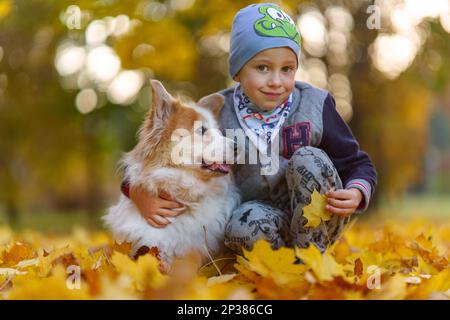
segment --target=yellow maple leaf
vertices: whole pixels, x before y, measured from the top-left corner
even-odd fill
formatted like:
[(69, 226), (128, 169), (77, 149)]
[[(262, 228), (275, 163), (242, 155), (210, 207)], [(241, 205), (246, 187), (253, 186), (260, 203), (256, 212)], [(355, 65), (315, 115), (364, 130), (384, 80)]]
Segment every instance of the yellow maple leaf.
[(445, 257), (441, 256), (437, 250), (432, 243), (430, 239), (428, 239), (421, 233), (413, 242), (410, 246), (416, 252), (422, 257), (425, 262), (433, 266), (436, 270), (440, 271), (446, 268), (450, 267), (450, 263)]
[(147, 288), (158, 288), (162, 286), (167, 279), (167, 276), (162, 275), (159, 270), (159, 261), (151, 255), (145, 255), (141, 256), (136, 260), (131, 260), (129, 256), (116, 251), (113, 255), (111, 259), (112, 264), (114, 265), (119, 273), (124, 273), (131, 277), (135, 283), (136, 288), (139, 292)]
[(405, 276), (401, 274), (397, 273), (390, 277), (389, 277), (387, 281), (381, 283), (381, 288), (378, 290), (372, 290), (368, 293), (367, 298), (375, 300), (395, 300), (404, 299), (407, 293), (407, 284), (405, 281)]
[(95, 299), (102, 300), (134, 300), (143, 298), (138, 293), (130, 284), (130, 280), (129, 276), (125, 275), (119, 275), (116, 279), (106, 276), (102, 274), (99, 280), (99, 286), (97, 295), (93, 295)]
[[(82, 230), (55, 237), (30, 230), (15, 234), (7, 228), (0, 227), (0, 299), (194, 299), (450, 299), (450, 265), (449, 260), (450, 224), (433, 225), (431, 221), (406, 223), (393, 220), (380, 223), (362, 222), (357, 224), (323, 254), (314, 246), (304, 249), (282, 248), (274, 251), (268, 242), (261, 240), (255, 244), (253, 251), (244, 251), (244, 256), (237, 256), (237, 263), (231, 268), (235, 255), (219, 258), (197, 272), (197, 264), (190, 260), (174, 268), (169, 276), (159, 275), (158, 260), (147, 253), (135, 260), (130, 259), (126, 246), (122, 253), (105, 234)], [(80, 290), (70, 290), (67, 284), (76, 284), (68, 267), (75, 265), (80, 268)], [(381, 288), (368, 291), (369, 285), (381, 284)], [(305, 264), (295, 264), (296, 259), (301, 259)]]
[(330, 245), (330, 250), (334, 255), (335, 260), (339, 263), (343, 264), (346, 262), (346, 258), (351, 254), (351, 249), (348, 243), (345, 239), (346, 238), (340, 238), (339, 240), (335, 242), (331, 247)]
[(303, 208), (303, 215), (308, 221), (305, 227), (316, 227), (323, 221), (328, 221), (331, 217), (331, 213), (325, 209), (327, 202), (327, 197), (318, 193), (317, 190), (314, 190), (311, 196), (311, 203)]
[(50, 250), (50, 252), (45, 251), (40, 258), (40, 262), (37, 268), (37, 271), (39, 275), (43, 277), (48, 275), (51, 272), (52, 268), (61, 263), (58, 263), (63, 260), (58, 258), (72, 254), (72, 249), (68, 247), (62, 247), (64, 248), (59, 248)]
[(52, 274), (49, 277), (41, 278), (33, 274), (25, 276), (13, 278), (13, 285), (11, 290), (7, 294), (6, 298), (13, 300), (15, 299), (20, 300), (36, 300), (47, 299), (51, 300), (60, 299), (66, 300), (70, 299), (83, 300), (90, 298), (87, 286), (85, 282), (81, 281), (79, 288), (73, 288), (69, 287), (67, 282), (68, 280), (66, 271), (60, 264), (52, 270)]
[(342, 265), (338, 264), (331, 255), (327, 251), (322, 254), (316, 246), (311, 244), (307, 249), (296, 248), (296, 254), (305, 264), (307, 266), (312, 269), (316, 277), (320, 281), (331, 281), (336, 276), (344, 276)]
[(248, 269), (258, 273), (264, 277), (272, 277), (276, 283), (280, 285), (303, 278), (302, 276), (306, 270), (305, 265), (295, 264), (297, 259), (294, 250), (289, 248), (283, 247), (277, 250), (273, 250), (268, 242), (262, 239), (260, 239), (255, 243), (252, 251), (248, 251), (244, 249), (244, 255), (247, 260), (244, 259), (238, 256), (237, 260), (239, 264), (244, 266)]
[(33, 248), (30, 244), (26, 243), (19, 242), (17, 241), (12, 244), (8, 251), (3, 252), (2, 260), (6, 263), (7, 266), (12, 266), (17, 264), (23, 260), (27, 260), (35, 258), (37, 254), (36, 253)]
[(449, 295), (448, 297), (450, 300), (450, 269), (446, 269), (438, 274), (428, 277), (424, 277), (424, 275), (421, 275), (422, 280), (420, 284), (416, 288), (416, 289), (409, 298), (412, 299), (431, 299), (434, 293), (441, 293), (444, 295)]

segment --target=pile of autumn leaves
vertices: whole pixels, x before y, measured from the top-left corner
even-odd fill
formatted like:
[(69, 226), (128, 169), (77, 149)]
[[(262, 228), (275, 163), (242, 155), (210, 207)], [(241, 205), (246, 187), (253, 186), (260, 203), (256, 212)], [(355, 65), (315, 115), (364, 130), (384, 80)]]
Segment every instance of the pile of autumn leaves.
[(358, 222), (352, 225), (339, 240), (322, 255), (314, 246), (304, 249), (282, 249), (273, 251), (265, 241), (259, 241), (251, 252), (244, 252), (244, 256), (227, 256), (219, 258), (197, 270), (192, 258), (176, 262), (170, 277), (159, 272), (157, 259), (150, 251), (134, 260), (128, 256), (129, 246), (115, 244), (106, 232), (88, 232), (83, 229), (75, 229), (67, 236), (51, 236), (27, 230), (15, 235), (8, 227), (0, 227), (0, 299), (450, 299), (450, 224), (429, 222), (424, 220), (415, 220), (407, 223), (398, 221), (386, 222), (378, 226), (373, 225), (371, 221)]

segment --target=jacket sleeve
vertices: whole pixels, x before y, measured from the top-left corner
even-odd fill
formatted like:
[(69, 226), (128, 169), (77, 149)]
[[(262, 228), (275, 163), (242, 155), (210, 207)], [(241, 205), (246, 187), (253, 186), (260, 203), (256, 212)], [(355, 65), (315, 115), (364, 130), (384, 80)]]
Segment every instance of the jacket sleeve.
[(377, 183), (377, 173), (368, 154), (360, 150), (359, 145), (349, 127), (336, 110), (335, 100), (329, 93), (323, 104), (323, 133), (321, 142), (319, 147), (326, 152), (335, 166), (346, 189), (355, 188), (361, 191), (364, 196), (362, 201), (356, 212), (360, 213), (366, 210), (374, 193), (374, 190)]

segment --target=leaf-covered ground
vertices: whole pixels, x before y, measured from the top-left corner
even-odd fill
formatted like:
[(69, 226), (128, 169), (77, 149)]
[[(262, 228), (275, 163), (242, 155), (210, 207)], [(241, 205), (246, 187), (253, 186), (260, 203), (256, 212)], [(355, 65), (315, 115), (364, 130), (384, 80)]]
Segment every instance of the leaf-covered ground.
[(244, 252), (243, 256), (228, 256), (220, 258), (197, 271), (192, 258), (177, 262), (170, 276), (159, 273), (158, 261), (150, 251), (134, 260), (128, 257), (129, 245), (116, 245), (106, 232), (89, 232), (83, 229), (76, 229), (66, 236), (53, 236), (31, 231), (15, 233), (5, 226), (0, 227), (0, 299), (450, 299), (450, 222), (446, 222), (431, 222), (426, 220), (378, 222), (360, 221), (350, 226), (341, 239), (322, 255), (312, 246), (307, 249), (281, 249), (273, 252), (265, 241), (259, 241), (251, 252)]

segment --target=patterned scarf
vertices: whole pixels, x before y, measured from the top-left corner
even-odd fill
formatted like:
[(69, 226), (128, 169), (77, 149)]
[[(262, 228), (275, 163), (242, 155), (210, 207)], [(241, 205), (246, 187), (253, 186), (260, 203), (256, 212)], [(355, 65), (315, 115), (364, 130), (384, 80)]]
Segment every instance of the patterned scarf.
[(240, 84), (235, 89), (233, 97), (234, 99), (234, 107), (236, 114), (241, 126), (249, 138), (254, 144), (260, 152), (266, 154), (268, 148), (272, 143), (278, 133), (279, 129), (283, 124), (289, 113), (292, 103), (292, 92), (287, 99), (274, 109), (269, 111), (263, 111), (250, 101), (247, 95), (241, 91)]

